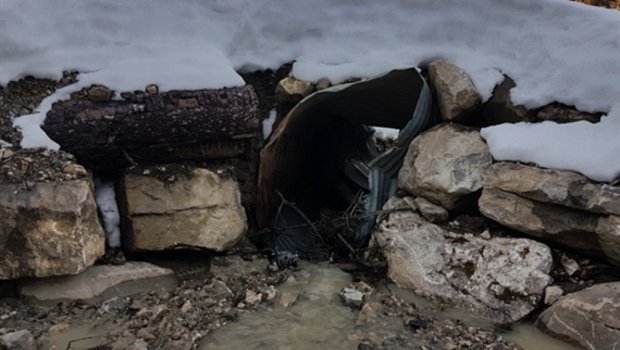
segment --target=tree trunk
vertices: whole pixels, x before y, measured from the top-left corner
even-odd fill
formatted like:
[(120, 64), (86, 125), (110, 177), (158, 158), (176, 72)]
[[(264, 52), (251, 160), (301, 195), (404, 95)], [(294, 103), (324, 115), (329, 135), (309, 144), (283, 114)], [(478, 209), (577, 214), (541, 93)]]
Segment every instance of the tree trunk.
[(47, 134), (66, 151), (75, 155), (80, 162), (98, 170), (118, 168), (134, 161), (142, 163), (158, 163), (185, 160), (200, 160), (241, 156), (251, 151), (251, 141), (259, 135), (260, 129), (257, 97), (252, 87), (248, 85), (243, 87), (227, 88), (212, 90), (173, 91), (152, 95), (133, 96), (128, 100), (97, 102), (75, 99), (55, 103), (48, 114), (43, 127)]

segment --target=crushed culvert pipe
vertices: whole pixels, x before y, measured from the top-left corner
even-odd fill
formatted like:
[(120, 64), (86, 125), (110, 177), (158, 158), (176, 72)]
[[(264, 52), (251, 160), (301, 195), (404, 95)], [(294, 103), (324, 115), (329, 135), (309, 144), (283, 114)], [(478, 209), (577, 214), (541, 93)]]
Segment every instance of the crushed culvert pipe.
[[(302, 255), (312, 255), (324, 249), (326, 238), (315, 223), (325, 211), (344, 213), (361, 200), (361, 218), (348, 237), (339, 237), (350, 248), (356, 249), (366, 244), (374, 226), (378, 211), (397, 190), (397, 175), (408, 147), (413, 138), (431, 125), (431, 94), (426, 82), (416, 68), (392, 71), (375, 79), (335, 86), (313, 93), (295, 106), (278, 125), (267, 144), (260, 152), (257, 215), (259, 225), (263, 228), (272, 227), (273, 234), (267, 238), (267, 246), (276, 252), (298, 253)], [(373, 135), (372, 126), (400, 129), (397, 139), (387, 147), (380, 147)]]

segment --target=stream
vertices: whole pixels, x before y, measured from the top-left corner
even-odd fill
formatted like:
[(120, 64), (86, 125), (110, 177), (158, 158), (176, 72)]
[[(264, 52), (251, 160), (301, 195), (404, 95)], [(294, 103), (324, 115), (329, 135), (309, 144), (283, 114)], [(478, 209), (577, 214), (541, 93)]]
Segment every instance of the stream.
[[(299, 294), (298, 300), (292, 307), (286, 308), (280, 305), (266, 307), (235, 322), (218, 329), (207, 336), (200, 348), (202, 350), (278, 350), (293, 349), (297, 350), (326, 349), (356, 349), (360, 339), (355, 334), (356, 327), (362, 333), (371, 331), (384, 334), (402, 332), (403, 327), (400, 320), (382, 320), (381, 329), (365, 329), (355, 324), (358, 312), (344, 305), (337, 294), (352, 281), (352, 276), (331, 265), (303, 263), (301, 270), (294, 274), (294, 279), (290, 279), (278, 288), (283, 293)], [(503, 338), (512, 341), (527, 350), (571, 350), (576, 348), (542, 333), (533, 324), (526, 323), (513, 326), (510, 331), (500, 331)], [(490, 323), (474, 318), (468, 313), (458, 309), (450, 309), (438, 312), (435, 304), (395, 285), (388, 285), (390, 292), (408, 302), (438, 318), (458, 319), (469, 325), (486, 329), (494, 329)]]

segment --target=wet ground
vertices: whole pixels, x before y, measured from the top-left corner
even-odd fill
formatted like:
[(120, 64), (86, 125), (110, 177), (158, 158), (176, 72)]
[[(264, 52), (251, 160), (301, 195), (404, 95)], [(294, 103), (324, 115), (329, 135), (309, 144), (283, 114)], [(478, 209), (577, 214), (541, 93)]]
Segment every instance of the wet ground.
[[(343, 272), (336, 264), (303, 262), (296, 270), (279, 270), (258, 254), (241, 256), (197, 257), (190, 259), (158, 259), (157, 264), (174, 268), (180, 280), (178, 288), (171, 293), (147, 293), (126, 298), (113, 298), (95, 305), (87, 305), (77, 302), (46, 306), (28, 305), (19, 300), (8, 298), (0, 300), (0, 333), (18, 329), (28, 329), (34, 334), (41, 349), (73, 350), (168, 349), (195, 349), (206, 350), (229, 349), (426, 349), (572, 349), (567, 345), (542, 334), (528, 324), (515, 326), (512, 330), (496, 329), (466, 313), (427, 301), (386, 281), (359, 278), (365, 274)], [(338, 293), (347, 285), (365, 292), (365, 306), (361, 309), (345, 306)]]

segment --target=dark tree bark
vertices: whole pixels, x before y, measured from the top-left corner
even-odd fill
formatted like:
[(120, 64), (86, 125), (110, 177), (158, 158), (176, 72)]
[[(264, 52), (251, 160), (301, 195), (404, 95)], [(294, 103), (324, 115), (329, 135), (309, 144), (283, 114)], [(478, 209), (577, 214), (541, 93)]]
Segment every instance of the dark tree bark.
[(200, 160), (241, 156), (250, 151), (252, 140), (259, 136), (260, 128), (257, 98), (253, 88), (248, 85), (243, 87), (211, 90), (173, 91), (152, 95), (134, 96), (126, 100), (99, 102), (77, 99), (66, 100), (54, 104), (45, 121), (43, 128), (52, 139), (61, 145), (62, 149), (75, 155), (81, 163), (98, 170), (118, 168), (134, 161), (141, 163), (158, 163), (185, 160)]

